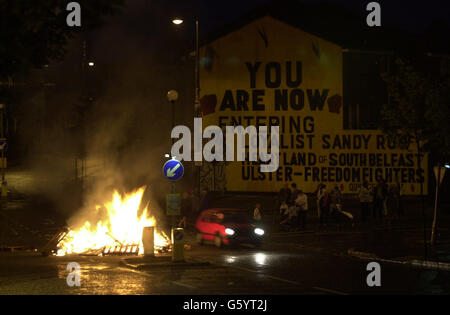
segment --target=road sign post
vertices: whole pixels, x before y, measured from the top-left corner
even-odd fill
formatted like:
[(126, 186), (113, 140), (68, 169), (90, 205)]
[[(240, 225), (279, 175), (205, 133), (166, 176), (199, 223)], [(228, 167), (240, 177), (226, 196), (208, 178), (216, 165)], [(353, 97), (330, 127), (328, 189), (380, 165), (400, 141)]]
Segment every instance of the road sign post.
[(180, 215), (181, 205), (181, 196), (178, 194), (176, 194), (176, 186), (175, 181), (179, 180), (183, 176), (184, 172), (184, 168), (181, 162), (173, 158), (166, 162), (163, 167), (163, 172), (165, 177), (172, 182), (172, 194), (167, 194), (166, 199), (166, 214), (172, 217), (171, 221), (172, 228), (176, 227), (175, 226), (175, 216)]
[(175, 216), (180, 215), (181, 205), (181, 198), (180, 194), (177, 194), (173, 193), (171, 194), (167, 194), (166, 197), (166, 214), (170, 216)]

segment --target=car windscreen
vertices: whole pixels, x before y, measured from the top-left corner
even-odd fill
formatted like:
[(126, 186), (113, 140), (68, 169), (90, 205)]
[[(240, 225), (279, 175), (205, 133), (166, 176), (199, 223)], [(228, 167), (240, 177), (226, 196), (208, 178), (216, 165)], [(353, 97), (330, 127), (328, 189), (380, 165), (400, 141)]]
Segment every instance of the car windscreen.
[(225, 213), (222, 222), (227, 223), (250, 223), (252, 220), (250, 216), (242, 213)]

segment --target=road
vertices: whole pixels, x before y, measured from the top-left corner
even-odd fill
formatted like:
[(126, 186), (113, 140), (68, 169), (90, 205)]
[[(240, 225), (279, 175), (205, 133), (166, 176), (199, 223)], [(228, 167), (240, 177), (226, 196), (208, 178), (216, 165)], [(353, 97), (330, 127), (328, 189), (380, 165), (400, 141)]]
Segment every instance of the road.
[[(218, 249), (213, 246), (192, 244), (192, 249), (186, 252), (187, 259), (211, 262), (206, 266), (167, 267), (146, 267), (136, 270), (126, 265), (121, 257), (68, 256), (64, 257), (41, 257), (38, 252), (22, 251), (11, 253), (0, 251), (0, 294), (414, 294), (418, 293), (445, 294), (450, 293), (450, 273), (443, 271), (416, 269), (403, 265), (381, 262), (381, 287), (368, 287), (366, 283), (368, 261), (348, 256), (346, 251), (351, 248), (373, 252), (384, 258), (408, 257), (421, 254), (422, 238), (421, 226), (415, 220), (411, 209), (411, 223), (406, 220), (400, 226), (403, 230), (379, 227), (338, 231), (329, 226), (325, 231), (317, 230), (315, 222), (310, 223), (310, 233), (284, 233), (277, 231), (269, 232), (269, 240), (261, 250), (243, 247)], [(14, 192), (0, 202), (0, 245), (21, 245), (27, 248), (40, 248), (63, 225), (64, 220), (57, 210), (59, 204), (45, 198), (35, 190), (37, 186), (20, 172), (10, 181), (25, 194)], [(69, 287), (65, 281), (68, 275), (67, 266), (70, 262), (77, 262), (81, 268), (81, 287)], [(450, 259), (448, 245), (438, 257)], [(441, 224), (442, 235), (449, 234), (448, 224)]]
[[(269, 245), (261, 250), (245, 247), (219, 249), (208, 245), (194, 245), (186, 252), (188, 260), (209, 261), (210, 265), (179, 267), (159, 266), (144, 266), (138, 270), (126, 266), (122, 257), (94, 257), (90, 256), (42, 257), (36, 252), (28, 252), (0, 253), (0, 294), (185, 294), (189, 295), (206, 294), (328, 294), (336, 295), (355, 294), (444, 294), (450, 292), (450, 272), (414, 269), (406, 266), (381, 262), (381, 287), (368, 287), (366, 283), (368, 261), (347, 256), (313, 252), (301, 248), (283, 249), (274, 249)], [(66, 280), (69, 274), (66, 266), (71, 262), (77, 262), (80, 266), (80, 286), (68, 286)]]

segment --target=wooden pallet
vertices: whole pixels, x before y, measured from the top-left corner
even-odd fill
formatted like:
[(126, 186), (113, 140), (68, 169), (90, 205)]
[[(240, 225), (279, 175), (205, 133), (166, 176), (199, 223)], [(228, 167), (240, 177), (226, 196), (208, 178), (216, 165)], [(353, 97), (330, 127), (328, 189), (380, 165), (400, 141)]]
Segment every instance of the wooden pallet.
[(41, 252), (43, 256), (48, 256), (53, 252), (51, 251), (56, 251), (57, 245), (65, 238), (68, 233), (68, 229), (67, 228), (63, 228), (55, 234), (52, 238), (40, 251)]
[(119, 245), (112, 247), (105, 247), (103, 250), (102, 254), (103, 256), (112, 255), (117, 256), (115, 255), (123, 256), (127, 256), (138, 255), (139, 253), (139, 245), (137, 244), (134, 244), (130, 245)]

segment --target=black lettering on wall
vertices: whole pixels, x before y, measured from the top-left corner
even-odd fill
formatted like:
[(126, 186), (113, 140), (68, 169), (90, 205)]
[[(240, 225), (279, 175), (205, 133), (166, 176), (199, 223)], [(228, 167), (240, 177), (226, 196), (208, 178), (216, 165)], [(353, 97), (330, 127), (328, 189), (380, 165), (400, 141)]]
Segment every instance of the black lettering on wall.
[(235, 107), (234, 98), (231, 90), (226, 90), (220, 107), (220, 111), (224, 111), (225, 109), (229, 109), (233, 111), (235, 111)]
[(247, 91), (243, 90), (237, 90), (236, 93), (236, 100), (237, 110), (242, 110), (246, 111), (250, 110), (248, 108), (249, 95)]
[(323, 135), (322, 138), (323, 145), (322, 146), (323, 149), (330, 149), (331, 146), (329, 142), (331, 136), (329, 135)]
[(301, 61), (297, 61), (296, 64), (296, 76), (295, 80), (291, 77), (293, 77), (291, 66), (292, 68), (291, 62), (287, 60), (286, 65), (286, 82), (287, 86), (291, 88), (295, 88), (299, 86), (302, 82), (302, 65)]
[(313, 133), (315, 129), (314, 126), (315, 128), (314, 122), (314, 118), (311, 116), (305, 116), (303, 124), (305, 133)]
[(246, 62), (247, 69), (249, 70), (250, 74), (250, 88), (252, 89), (256, 88), (256, 73), (258, 70), (261, 64), (261, 62), (255, 62), (255, 63), (253, 66), (250, 62)]
[(282, 110), (288, 110), (288, 90), (286, 89), (281, 90), (277, 89), (276, 91), (275, 89), (275, 110), (278, 111), (282, 108)]
[(314, 89), (314, 94), (313, 95), (313, 90), (309, 89), (307, 89), (307, 94), (310, 107), (311, 110), (314, 111), (317, 109), (322, 111), (329, 92), (329, 89), (323, 89), (321, 94), (318, 89)]
[[(269, 88), (276, 88), (280, 87), (281, 83), (281, 67), (280, 63), (276, 62), (270, 62), (266, 65), (265, 74), (265, 79), (266, 87)], [(272, 72), (276, 73), (275, 74), (274, 78), (272, 78)]]
[(265, 105), (261, 103), (263, 100), (262, 96), (266, 95), (265, 94), (265, 90), (253, 90), (252, 97), (252, 106), (254, 111), (264, 111), (265, 109)]
[(295, 110), (300, 110), (304, 108), (304, 94), (303, 90), (299, 89), (294, 89), (293, 91), (292, 89), (290, 96), (290, 100), (291, 108)]

